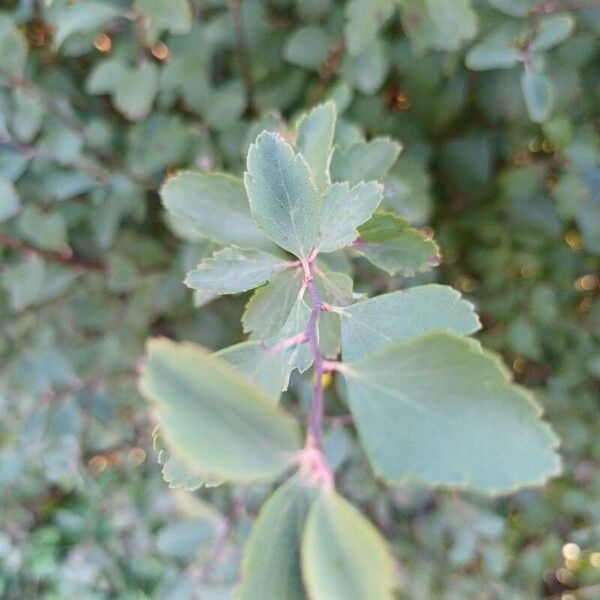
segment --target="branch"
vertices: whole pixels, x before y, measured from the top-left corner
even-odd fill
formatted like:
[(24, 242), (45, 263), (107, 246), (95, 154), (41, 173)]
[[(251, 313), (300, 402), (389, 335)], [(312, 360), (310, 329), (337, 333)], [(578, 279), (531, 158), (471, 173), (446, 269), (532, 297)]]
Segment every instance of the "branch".
[(241, 8), (241, 0), (229, 0), (228, 3), (234, 26), (237, 52), (245, 88), (246, 102), (246, 113), (249, 118), (257, 115), (257, 111), (254, 93), (254, 84), (250, 66), (247, 42), (244, 30), (243, 19)]

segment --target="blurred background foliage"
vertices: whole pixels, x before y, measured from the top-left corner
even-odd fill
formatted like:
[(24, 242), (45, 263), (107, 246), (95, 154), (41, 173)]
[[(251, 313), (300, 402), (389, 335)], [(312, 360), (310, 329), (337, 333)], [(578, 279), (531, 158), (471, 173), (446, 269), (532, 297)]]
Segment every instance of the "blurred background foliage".
[[(331, 419), (326, 444), (342, 490), (384, 530), (400, 563), (401, 599), (600, 599), (600, 160), (600, 3), (592, 1), (476, 0), (135, 0), (3, 0), (0, 11), (0, 598), (25, 600), (102, 599), (218, 600), (231, 597), (244, 541), (268, 489), (216, 488), (193, 492), (168, 488), (162, 479), (146, 407), (136, 389), (136, 372), (146, 337), (157, 334), (197, 341), (215, 350), (242, 339), (240, 320), (247, 297), (220, 300), (195, 297), (182, 284), (183, 274), (213, 249), (185, 223), (166, 218), (157, 192), (165, 176), (183, 168), (241, 172), (249, 143), (261, 129), (284, 129), (304, 108), (333, 97), (341, 117), (336, 139), (348, 142), (386, 134), (401, 141), (405, 149), (386, 180), (386, 204), (438, 238), (445, 260), (433, 277), (455, 286), (476, 303), (484, 324), (480, 339), (503, 354), (520, 382), (535, 390), (561, 437), (566, 472), (543, 489), (494, 500), (406, 485), (386, 493), (372, 476), (343, 417)], [(359, 261), (355, 291), (386, 291), (407, 285), (401, 277), (388, 278)], [(309, 382), (298, 379), (292, 390), (301, 403), (307, 401)]]

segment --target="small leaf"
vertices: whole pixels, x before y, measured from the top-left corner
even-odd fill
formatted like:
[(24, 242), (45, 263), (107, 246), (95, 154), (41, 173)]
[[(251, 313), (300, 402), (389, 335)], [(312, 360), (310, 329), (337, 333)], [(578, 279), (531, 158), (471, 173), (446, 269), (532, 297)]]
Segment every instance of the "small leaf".
[(319, 247), (320, 251), (327, 253), (352, 244), (359, 234), (356, 228), (368, 220), (379, 205), (383, 196), (383, 185), (372, 181), (366, 183), (362, 182), (350, 188), (347, 182), (333, 184), (322, 199), (320, 236)]
[(314, 503), (309, 513), (302, 543), (302, 570), (309, 597), (314, 600), (367, 600), (392, 600), (395, 583), (395, 565), (384, 540), (372, 524), (341, 496), (334, 492), (323, 491)]
[(529, 116), (535, 122), (544, 122), (550, 117), (553, 105), (553, 90), (550, 81), (546, 75), (533, 72), (529, 70), (525, 70), (522, 75), (521, 80), (521, 84)]
[(286, 357), (283, 352), (269, 352), (259, 341), (245, 341), (219, 351), (215, 355), (225, 360), (239, 372), (259, 386), (275, 404), (279, 401), (282, 391), (287, 389), (289, 374)]
[(159, 69), (152, 63), (148, 62), (135, 69), (128, 69), (125, 74), (120, 80), (116, 82), (113, 95), (113, 100), (116, 108), (130, 119), (135, 121), (141, 120), (147, 116), (151, 110), (154, 99), (158, 90), (159, 78)]
[(294, 452), (299, 449), (299, 431), (294, 421), (286, 414), (274, 406), (272, 400), (255, 384), (240, 374), (225, 361), (210, 354), (199, 346), (187, 343), (177, 343), (164, 339), (153, 339), (148, 342), (147, 361), (140, 380), (140, 388), (150, 402), (167, 444), (192, 472), (213, 478), (244, 482), (265, 481), (275, 478), (292, 465)]
[(19, 221), (20, 230), (25, 238), (39, 248), (51, 251), (61, 251), (67, 249), (67, 226), (64, 217), (59, 213), (47, 213), (43, 211), (35, 205), (29, 205), (22, 211)]
[(186, 220), (190, 226), (202, 236), (224, 245), (235, 245), (242, 248), (267, 250), (274, 247), (254, 222), (250, 214), (250, 210), (243, 183), (240, 179), (225, 174), (217, 173), (206, 174), (183, 171), (168, 179), (160, 191), (163, 204), (168, 211)]
[(467, 53), (465, 59), (466, 66), (470, 69), (479, 71), (495, 69), (506, 69), (514, 67), (522, 60), (521, 51), (515, 46), (514, 41), (516, 37), (515, 32), (512, 28), (500, 27), (485, 37), (471, 48)]
[(334, 41), (324, 28), (316, 26), (306, 26), (295, 30), (287, 39), (283, 53), (286, 61), (296, 65), (310, 69), (318, 70), (329, 54), (334, 44)]
[(426, 239), (403, 219), (392, 213), (377, 213), (366, 224), (359, 228), (359, 239), (353, 244), (356, 250), (374, 264), (390, 274), (400, 273), (406, 276), (411, 276), (416, 273), (426, 271), (439, 263), (439, 251), (435, 242)]
[(252, 530), (244, 551), (240, 586), (236, 596), (236, 600), (305, 600), (306, 596), (300, 566), (300, 554), (301, 540), (305, 522), (316, 493), (316, 489), (304, 485), (294, 477), (277, 489), (262, 508)]
[(345, 5), (345, 12), (346, 23), (344, 29), (344, 35), (349, 53), (353, 55), (358, 55), (362, 53), (375, 38), (378, 32), (386, 21), (392, 16), (394, 9), (394, 3), (389, 0), (352, 0)]
[(57, 17), (57, 26), (53, 38), (53, 46), (56, 51), (61, 46), (66, 39), (75, 34), (86, 33), (99, 29), (106, 21), (120, 14), (118, 10), (110, 4), (94, 0), (86, 0), (86, 1), (68, 5), (60, 11)]
[(16, 26), (14, 21), (8, 15), (0, 14), (0, 68), (11, 76), (17, 76), (21, 75), (26, 62), (28, 48), (26, 38)]
[(276, 244), (303, 259), (308, 257), (316, 243), (319, 223), (320, 201), (307, 164), (301, 155), (295, 154), (292, 148), (279, 134), (266, 131), (260, 134), (249, 150), (245, 183), (253, 217), (258, 224)]
[(150, 42), (153, 43), (157, 41), (163, 31), (167, 31), (173, 34), (182, 34), (187, 33), (191, 30), (192, 24), (192, 13), (188, 0), (171, 0), (167, 3), (162, 0), (136, 0), (135, 5), (136, 9), (144, 14), (149, 19), (148, 37)]
[(396, 342), (408, 342), (425, 334), (437, 331), (444, 331), (462, 335), (469, 335), (480, 329), (481, 325), (471, 303), (463, 299), (459, 293), (451, 287), (434, 284), (429, 284), (381, 295), (343, 308), (339, 310), (342, 326), (342, 344), (344, 361), (356, 361), (374, 352), (379, 351)]
[(234, 294), (256, 288), (270, 279), (277, 273), (289, 267), (289, 262), (265, 252), (257, 250), (242, 250), (235, 248), (227, 248), (214, 253), (212, 257), (201, 262), (198, 268), (188, 273), (184, 282), (188, 287), (208, 292), (215, 292), (219, 294)]
[(477, 33), (477, 16), (473, 8), (470, 0), (425, 0), (427, 11), (432, 23), (441, 35), (447, 39), (449, 44), (455, 49), (459, 47), (465, 41), (473, 39)]
[(305, 159), (310, 169), (318, 192), (321, 193), (330, 185), (329, 164), (337, 114), (334, 102), (330, 101), (326, 103), (318, 105), (299, 119), (296, 128), (296, 147)]
[(386, 481), (396, 483), (414, 478), (428, 484), (467, 488), (493, 494), (511, 492), (525, 485), (538, 485), (560, 472), (560, 460), (556, 452), (557, 438), (549, 426), (540, 420), (541, 409), (526, 390), (510, 382), (509, 375), (496, 356), (482, 350), (478, 342), (444, 333), (435, 333), (404, 343), (397, 343), (347, 366), (346, 378), (350, 407), (363, 444), (375, 471)]
[(539, 22), (535, 36), (531, 45), (532, 50), (538, 51), (543, 50), (547, 50), (561, 43), (570, 37), (575, 28), (575, 18), (570, 14), (559, 14), (545, 17)]
[(12, 182), (4, 177), (0, 176), (0, 222), (5, 221), (16, 215), (20, 210), (21, 206), (20, 199)]
[(403, 146), (388, 138), (380, 137), (367, 142), (359, 142), (346, 148), (337, 148), (333, 155), (331, 163), (331, 173), (333, 181), (346, 181), (352, 186), (362, 181), (377, 180), (383, 179), (396, 161)]

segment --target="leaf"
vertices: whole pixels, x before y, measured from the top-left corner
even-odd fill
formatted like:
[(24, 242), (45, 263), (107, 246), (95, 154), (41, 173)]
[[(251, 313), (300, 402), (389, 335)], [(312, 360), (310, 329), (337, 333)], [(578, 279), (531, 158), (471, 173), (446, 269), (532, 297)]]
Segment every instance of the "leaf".
[(433, 25), (443, 37), (447, 39), (446, 43), (453, 49), (458, 49), (463, 42), (473, 39), (477, 33), (477, 17), (470, 0), (425, 0), (427, 11)]
[(300, 118), (296, 126), (296, 147), (305, 159), (309, 167), (318, 192), (323, 193), (330, 183), (329, 164), (337, 115), (336, 107), (332, 100), (315, 107)]
[(190, 6), (188, 0), (171, 0), (167, 3), (162, 0), (136, 0), (135, 5), (136, 9), (144, 14), (149, 20), (148, 37), (150, 42), (153, 43), (157, 41), (163, 31), (167, 31), (173, 34), (182, 34), (187, 33), (191, 30), (192, 24), (192, 15)]
[(294, 153), (292, 148), (278, 133), (264, 131), (249, 148), (245, 183), (252, 214), (258, 224), (275, 243), (302, 259), (306, 259), (316, 244), (319, 224), (320, 201), (310, 174), (309, 168), (302, 156)]
[(501, 27), (489, 34), (476, 44), (470, 48), (465, 57), (465, 63), (468, 68), (474, 70), (479, 71), (495, 69), (507, 69), (516, 66), (522, 59), (521, 51), (514, 45), (515, 33), (512, 28)]
[(569, 14), (559, 14), (557, 15), (552, 15), (542, 18), (539, 22), (536, 33), (531, 45), (531, 49), (535, 51), (546, 50), (550, 49), (568, 39), (574, 31), (576, 23), (573, 15)]
[(14, 21), (8, 15), (0, 14), (0, 68), (11, 76), (18, 76), (22, 74), (26, 61), (28, 48), (26, 39), (16, 26)]
[(350, 407), (365, 450), (376, 473), (388, 482), (397, 483), (413, 478), (428, 484), (467, 488), (493, 494), (506, 493), (525, 485), (538, 485), (560, 472), (560, 461), (556, 452), (557, 438), (549, 426), (540, 420), (541, 409), (526, 390), (510, 382), (509, 375), (496, 356), (482, 350), (478, 342), (446, 333), (435, 333), (404, 343), (397, 343), (347, 366), (346, 378)]
[(527, 17), (534, 4), (534, 0), (488, 0), (488, 3), (499, 11), (510, 16), (519, 17)]
[(347, 600), (393, 600), (393, 589), (395, 585), (395, 565), (384, 540), (372, 524), (341, 496), (334, 492), (323, 491), (314, 503), (309, 513), (302, 542), (302, 570), (309, 597), (314, 600), (342, 599)]
[(260, 388), (240, 374), (224, 360), (215, 357), (199, 346), (188, 343), (176, 343), (163, 338), (149, 340), (147, 348), (147, 363), (140, 379), (140, 389), (151, 403), (154, 414), (169, 447), (193, 472), (213, 478), (245, 482), (270, 480), (278, 476), (293, 463), (293, 454), (299, 447), (299, 432), (295, 423), (287, 414), (273, 406), (273, 402)]
[(366, 95), (372, 95), (376, 93), (383, 84), (391, 66), (386, 47), (381, 39), (375, 38), (360, 55), (353, 56), (349, 54), (345, 56), (343, 64), (343, 73), (349, 83), (352, 83), (354, 88)]
[(480, 329), (481, 325), (472, 304), (461, 297), (460, 293), (450, 287), (437, 284), (429, 284), (381, 295), (337, 310), (340, 316), (342, 327), (342, 344), (344, 361), (356, 361), (374, 352), (379, 351), (396, 342), (407, 342), (434, 331), (444, 331), (460, 335), (469, 335)]
[(20, 199), (12, 182), (4, 177), (0, 175), (0, 222), (5, 221), (16, 215), (20, 211), (21, 205)]
[(152, 63), (148, 62), (135, 69), (127, 69), (121, 79), (116, 82), (113, 95), (113, 100), (116, 108), (130, 119), (136, 121), (141, 120), (148, 115), (152, 107), (158, 89), (159, 79), (159, 69)]
[(53, 47), (57, 51), (66, 39), (75, 34), (87, 33), (99, 29), (107, 21), (121, 13), (110, 4), (94, 0), (85, 0), (87, 1), (66, 5), (59, 13), (56, 20), (57, 25), (53, 38)]
[(289, 269), (279, 273), (266, 285), (256, 290), (248, 302), (242, 318), (243, 329), (245, 333), (252, 332), (252, 339), (266, 340), (275, 336), (284, 325), (298, 297), (304, 276), (302, 269)]
[(184, 282), (188, 287), (208, 292), (215, 292), (219, 294), (234, 294), (256, 288), (270, 279), (278, 272), (290, 267), (289, 262), (265, 252), (257, 250), (242, 250), (235, 248), (226, 248), (214, 253), (212, 257), (201, 262), (196, 269), (189, 272)]
[(383, 186), (373, 181), (366, 183), (362, 182), (351, 188), (347, 182), (335, 184), (329, 188), (322, 200), (321, 215), (320, 240), (318, 245), (321, 252), (327, 253), (352, 244), (359, 234), (356, 228), (368, 220), (379, 205), (383, 197)]
[(259, 386), (275, 404), (279, 401), (282, 391), (287, 389), (289, 374), (285, 354), (281, 352), (277, 353), (270, 352), (258, 341), (245, 341), (219, 351), (215, 355), (225, 360), (239, 372)]
[(28, 205), (22, 212), (19, 221), (19, 225), (21, 232), (25, 238), (39, 248), (51, 251), (61, 251), (67, 249), (67, 227), (64, 217), (59, 213), (45, 213), (41, 209), (34, 205)]
[(392, 213), (376, 213), (366, 224), (359, 228), (359, 238), (354, 244), (354, 249), (364, 256), (375, 265), (391, 274), (400, 273), (406, 276), (411, 276), (419, 272), (423, 272), (438, 264), (440, 259), (438, 247), (434, 241), (425, 239), (421, 233), (409, 226), (408, 222)]
[(317, 489), (303, 485), (297, 478), (293, 478), (278, 488), (262, 508), (255, 522), (244, 551), (241, 575), (241, 582), (236, 596), (236, 600), (305, 600), (306, 596), (302, 579), (300, 564), (300, 551), (302, 534), (308, 513)]
[(397, 159), (402, 147), (399, 143), (384, 137), (380, 137), (367, 142), (359, 142), (346, 148), (336, 148), (331, 161), (331, 176), (334, 181), (347, 181), (351, 186), (363, 181), (383, 179)]
[(346, 23), (344, 29), (344, 35), (348, 51), (353, 55), (358, 55), (362, 53), (375, 38), (384, 23), (392, 16), (394, 9), (394, 3), (389, 0), (352, 0), (345, 5), (345, 13)]
[(521, 80), (521, 84), (527, 108), (527, 111), (532, 121), (540, 123), (545, 121), (550, 117), (553, 106), (553, 91), (551, 83), (546, 75), (533, 72), (529, 70), (525, 70), (522, 75)]
[(283, 52), (286, 61), (299, 66), (315, 70), (318, 70), (329, 54), (334, 44), (334, 41), (324, 28), (316, 26), (306, 26), (295, 30), (287, 39)]
[(221, 173), (204, 174), (187, 171), (182, 171), (167, 180), (159, 192), (164, 206), (168, 211), (186, 220), (189, 225), (201, 235), (218, 243), (226, 245), (235, 245), (242, 248), (268, 250), (274, 247), (257, 226), (251, 217), (243, 183), (240, 179)]

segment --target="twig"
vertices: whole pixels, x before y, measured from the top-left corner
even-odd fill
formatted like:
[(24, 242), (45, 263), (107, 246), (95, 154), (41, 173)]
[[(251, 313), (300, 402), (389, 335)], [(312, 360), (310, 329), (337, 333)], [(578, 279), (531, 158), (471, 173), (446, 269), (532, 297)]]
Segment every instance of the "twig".
[(81, 270), (103, 273), (108, 269), (106, 263), (85, 260), (74, 257), (70, 248), (65, 251), (52, 251), (44, 250), (22, 240), (0, 233), (0, 248), (3, 247), (13, 251), (25, 254), (34, 254), (50, 261)]
[(235, 37), (237, 53), (245, 89), (246, 101), (246, 116), (252, 117), (257, 115), (257, 111), (254, 93), (254, 84), (249, 59), (248, 47), (244, 29), (241, 7), (241, 0), (229, 0), (228, 4), (232, 18), (235, 31)]

